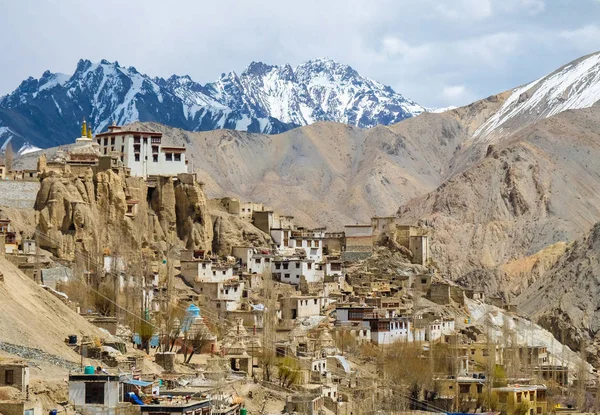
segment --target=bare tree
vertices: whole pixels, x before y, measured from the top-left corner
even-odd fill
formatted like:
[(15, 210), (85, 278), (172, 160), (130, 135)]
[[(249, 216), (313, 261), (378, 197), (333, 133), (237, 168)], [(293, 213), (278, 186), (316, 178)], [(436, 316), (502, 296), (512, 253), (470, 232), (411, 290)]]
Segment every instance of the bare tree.
[(206, 327), (202, 326), (204, 328), (197, 331), (193, 335), (190, 342), (191, 351), (187, 357), (185, 356), (187, 353), (187, 344), (184, 352), (184, 361), (189, 364), (194, 354), (200, 354), (203, 348), (207, 345), (212, 341), (213, 337), (212, 333)]
[(14, 155), (11, 143), (9, 142), (6, 146), (5, 148), (4, 155), (5, 166), (7, 171), (11, 171), (13, 167)]
[(139, 328), (138, 333), (141, 343), (143, 349), (149, 354), (150, 343), (152, 338), (154, 334), (154, 326), (148, 321), (142, 318)]

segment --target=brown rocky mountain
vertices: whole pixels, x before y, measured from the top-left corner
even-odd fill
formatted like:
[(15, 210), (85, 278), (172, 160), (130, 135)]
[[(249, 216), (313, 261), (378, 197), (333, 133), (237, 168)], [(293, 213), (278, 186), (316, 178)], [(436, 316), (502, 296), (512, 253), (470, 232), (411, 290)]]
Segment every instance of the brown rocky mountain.
[[(496, 147), (489, 147), (487, 156), (479, 163), (450, 179), (434, 191), (410, 201), (398, 210), (399, 221), (409, 223), (423, 221), (430, 227), (433, 235), (433, 255), (441, 268), (454, 279), (473, 286), (483, 286), (493, 291), (517, 291), (532, 281), (509, 280), (508, 276), (520, 274), (508, 272), (506, 264), (523, 257), (532, 255), (560, 241), (570, 241), (583, 235), (600, 217), (600, 165), (597, 161), (600, 157), (600, 107), (568, 111), (543, 120), (508, 137)], [(543, 260), (545, 256), (542, 251), (536, 260)]]
[(554, 332), (556, 337), (560, 340), (564, 338), (567, 345), (576, 349), (585, 344), (596, 355), (600, 342), (600, 223), (597, 223), (590, 232), (578, 240), (555, 262), (554, 266), (546, 272), (517, 298), (517, 302), (522, 311), (530, 316), (546, 328)]

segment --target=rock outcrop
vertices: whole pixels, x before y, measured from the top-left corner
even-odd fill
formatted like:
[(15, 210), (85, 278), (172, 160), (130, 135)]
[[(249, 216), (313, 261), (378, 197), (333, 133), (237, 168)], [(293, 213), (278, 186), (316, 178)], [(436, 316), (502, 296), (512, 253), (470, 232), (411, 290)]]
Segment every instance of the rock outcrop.
[(520, 309), (545, 328), (550, 331), (562, 342), (575, 349), (586, 347), (596, 351), (594, 356), (599, 364), (597, 350), (600, 346), (600, 225), (598, 222), (588, 234), (574, 242), (547, 272), (543, 275), (516, 299)]
[(78, 253), (93, 257), (104, 250), (137, 250), (148, 247), (157, 252), (166, 252), (170, 246), (210, 250), (213, 238), (211, 217), (208, 212), (207, 201), (200, 185), (192, 179), (192, 175), (181, 175), (175, 178), (159, 178), (157, 182), (148, 184), (143, 179), (135, 177), (125, 177), (109, 170), (93, 174), (91, 170), (85, 177), (63, 176), (51, 174), (43, 178), (34, 208), (38, 213), (38, 228), (44, 236), (39, 243), (59, 258), (74, 260)]
[(491, 292), (511, 291), (516, 295), (526, 284), (511, 279), (525, 276), (504, 270), (504, 265), (524, 257), (540, 253), (541, 258), (544, 249), (559, 242), (569, 242), (584, 235), (596, 221), (600, 221), (600, 194), (596, 190), (600, 185), (600, 164), (596, 162), (600, 156), (600, 107), (563, 112), (521, 131), (506, 142), (493, 148), (483, 160), (464, 172), (455, 176), (429, 194), (412, 200), (398, 210), (399, 222), (408, 224), (420, 222), (429, 225), (432, 237), (432, 254), (440, 269), (454, 280), (467, 286), (486, 289)]

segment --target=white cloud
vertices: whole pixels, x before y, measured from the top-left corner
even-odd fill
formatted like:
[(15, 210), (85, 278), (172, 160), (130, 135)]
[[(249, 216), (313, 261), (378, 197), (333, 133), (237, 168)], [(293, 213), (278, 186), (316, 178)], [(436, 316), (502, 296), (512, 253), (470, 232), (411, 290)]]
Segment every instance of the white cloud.
[(441, 95), (445, 103), (452, 105), (461, 105), (461, 103), (467, 102), (473, 99), (473, 93), (464, 85), (450, 85), (443, 87)]
[(594, 24), (590, 24), (574, 30), (562, 30), (559, 35), (562, 39), (569, 41), (572, 45), (583, 53), (587, 53), (599, 50), (600, 48), (600, 27)]
[(440, 17), (453, 20), (467, 20), (472, 19), (479, 20), (487, 18), (492, 15), (492, 4), (490, 0), (458, 0), (450, 2), (438, 2), (434, 9)]
[[(434, 107), (450, 104), (468, 104), (468, 101), (448, 102), (441, 92), (447, 87), (465, 86), (464, 100), (485, 97), (540, 77), (575, 58), (598, 49), (597, 16), (600, 1), (480, 0), (306, 0), (300, 4), (287, 0), (256, 0), (249, 2), (234, 0), (179, 0), (176, 7), (158, 0), (105, 0), (102, 7), (119, 13), (98, 13), (95, 5), (73, 0), (55, 2), (40, 2), (33, 12), (28, 2), (13, 2), (0, 13), (0, 53), (5, 58), (0, 66), (0, 95), (11, 91), (27, 76), (39, 77), (44, 70), (71, 73), (80, 58), (117, 60), (152, 76), (167, 77), (174, 73), (187, 74), (200, 83), (212, 82), (223, 72), (240, 71), (251, 61), (295, 65), (317, 56), (327, 56), (352, 66), (362, 74), (388, 85), (425, 106)], [(138, 16), (138, 20), (152, 24), (130, 25), (131, 14)], [(72, 20), (72, 10), (77, 10), (78, 18)]]

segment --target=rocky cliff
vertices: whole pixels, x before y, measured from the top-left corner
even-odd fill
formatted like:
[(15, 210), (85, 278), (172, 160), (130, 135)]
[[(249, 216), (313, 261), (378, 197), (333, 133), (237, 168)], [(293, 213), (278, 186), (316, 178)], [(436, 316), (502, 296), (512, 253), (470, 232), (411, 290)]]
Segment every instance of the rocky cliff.
[(593, 351), (596, 359), (598, 355), (597, 351), (600, 345), (600, 223), (597, 223), (588, 234), (574, 242), (572, 246), (557, 260), (553, 266), (517, 298), (517, 302), (521, 310), (541, 325), (554, 333), (557, 338), (574, 349), (578, 349), (583, 346)]
[(525, 284), (518, 280), (511, 280), (511, 275), (520, 278), (518, 273), (507, 272), (505, 265), (525, 256), (530, 256), (542, 251), (537, 257), (541, 258), (545, 248), (558, 242), (568, 242), (584, 235), (594, 223), (600, 220), (600, 195), (596, 190), (600, 185), (600, 165), (596, 162), (600, 156), (600, 108), (567, 111), (537, 123), (513, 135), (500, 145), (488, 147), (487, 157), (462, 173), (455, 176), (429, 194), (412, 200), (398, 210), (400, 223), (426, 222), (430, 227), (433, 238), (432, 253), (439, 267), (453, 279), (473, 287), (484, 287), (491, 291), (512, 291), (516, 294)]
[(190, 176), (173, 179), (161, 178), (154, 184), (149, 185), (140, 178), (123, 176), (108, 170), (93, 174), (91, 170), (85, 177), (50, 175), (43, 177), (35, 205), (38, 216), (38, 228), (45, 236), (40, 242), (42, 247), (49, 250), (60, 258), (72, 260), (79, 253), (93, 256), (106, 249), (114, 250), (150, 248), (158, 252), (166, 252), (170, 245), (194, 249), (211, 249), (213, 230), (211, 218), (208, 212), (207, 201), (200, 185), (192, 181)]

